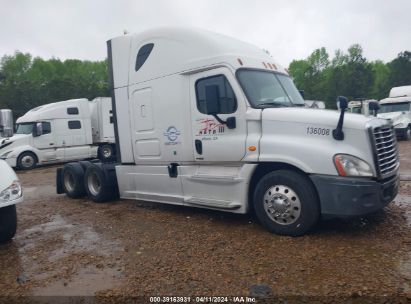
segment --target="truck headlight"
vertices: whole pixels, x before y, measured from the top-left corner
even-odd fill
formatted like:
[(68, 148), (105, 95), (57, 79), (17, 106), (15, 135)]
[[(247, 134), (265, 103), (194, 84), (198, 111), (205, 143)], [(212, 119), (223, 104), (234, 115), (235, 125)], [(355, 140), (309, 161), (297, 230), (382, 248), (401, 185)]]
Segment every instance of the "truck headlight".
[(334, 156), (334, 163), (337, 170), (340, 176), (374, 176), (370, 165), (366, 162), (354, 156), (346, 154), (338, 154)]
[(19, 198), (22, 196), (22, 189), (20, 184), (19, 181), (13, 181), (13, 183), (7, 188), (1, 192), (0, 193), (0, 202), (7, 202), (18, 199)]
[(406, 128), (406, 124), (404, 123), (399, 123), (393, 126), (396, 128)]

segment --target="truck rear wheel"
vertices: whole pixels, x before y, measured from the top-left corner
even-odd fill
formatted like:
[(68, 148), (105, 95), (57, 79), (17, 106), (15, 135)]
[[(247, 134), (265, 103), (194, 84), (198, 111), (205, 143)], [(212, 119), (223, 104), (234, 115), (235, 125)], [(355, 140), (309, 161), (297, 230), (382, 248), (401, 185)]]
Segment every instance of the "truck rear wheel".
[(296, 172), (287, 170), (281, 170), (269, 173), (262, 178), (257, 185), (254, 195), (254, 206), (257, 217), (263, 226), (272, 233), (291, 236), (300, 236), (308, 232), (318, 222), (320, 214), (320, 209), (316, 192), (314, 187), (309, 179), (305, 176)]
[(18, 169), (23, 170), (28, 170), (32, 169), (36, 167), (38, 161), (36, 156), (34, 153), (30, 152), (22, 152), (24, 153), (20, 154), (17, 160), (17, 165)]
[(69, 197), (73, 198), (77, 198), (82, 197), (86, 195), (86, 191), (84, 187), (84, 170), (80, 163), (67, 163), (63, 168), (63, 183), (64, 191)]
[(102, 164), (91, 164), (86, 170), (84, 179), (84, 183), (86, 191), (88, 196), (92, 201), (100, 203), (109, 201), (114, 199), (116, 195), (116, 189), (115, 185), (116, 181), (111, 181), (104, 170)]
[(6, 207), (0, 208), (0, 243), (2, 243), (8, 241), (13, 238), (16, 232), (17, 226), (17, 220), (16, 207), (15, 205), (11, 205)]

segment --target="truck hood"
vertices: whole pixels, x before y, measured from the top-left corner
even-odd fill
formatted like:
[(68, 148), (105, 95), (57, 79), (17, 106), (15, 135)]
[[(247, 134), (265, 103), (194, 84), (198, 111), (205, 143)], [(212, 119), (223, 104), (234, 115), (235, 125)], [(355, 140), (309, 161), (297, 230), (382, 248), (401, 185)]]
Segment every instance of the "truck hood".
[[(263, 110), (263, 115), (262, 113), (263, 120), (268, 120), (300, 123), (318, 125), (327, 126), (331, 128), (336, 128), (340, 116), (340, 112), (336, 110), (326, 110), (303, 108), (269, 108)], [(368, 122), (376, 119), (381, 120), (381, 125), (386, 121), (373, 117), (364, 117), (366, 116), (345, 112), (343, 129), (351, 129), (364, 130)]]
[(332, 158), (337, 154), (346, 154), (353, 155), (367, 162), (373, 169), (373, 174), (377, 175), (373, 161), (373, 153), (368, 128), (375, 128), (387, 124), (387, 120), (373, 117), (349, 113), (345, 113), (343, 129), (344, 135), (344, 140), (335, 140), (332, 134), (338, 123), (340, 115), (339, 111), (301, 108), (271, 108), (262, 110), (262, 136), (260, 140), (260, 151), (259, 160), (263, 162), (279, 162), (293, 165), (304, 172), (337, 176), (338, 174)]
[(404, 114), (401, 112), (389, 112), (385, 113), (381, 113), (377, 114), (377, 117), (385, 119), (390, 119), (394, 121), (401, 117)]
[(2, 160), (0, 160), (0, 173), (1, 171), (0, 180), (0, 192), (4, 190), (11, 185), (13, 181), (18, 180), (17, 176), (16, 175), (9, 165), (4, 161)]
[(0, 142), (0, 149), (4, 148), (3, 147), (11, 145), (13, 143), (17, 143), (21, 144), (25, 143), (29, 143), (29, 141), (32, 136), (31, 134), (16, 134), (12, 136), (13, 137), (2, 139)]

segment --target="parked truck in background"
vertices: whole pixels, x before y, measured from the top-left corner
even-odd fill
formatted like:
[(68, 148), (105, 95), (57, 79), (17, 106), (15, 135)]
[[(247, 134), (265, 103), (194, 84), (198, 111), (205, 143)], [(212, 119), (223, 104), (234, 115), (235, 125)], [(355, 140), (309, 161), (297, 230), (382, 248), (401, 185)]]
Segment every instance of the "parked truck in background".
[(21, 186), (19, 181), (15, 173), (5, 161), (0, 160), (0, 229), (0, 243), (5, 242), (13, 238), (16, 232), (17, 224), (16, 204), (23, 201), (23, 194)]
[(392, 124), (384, 119), (346, 113), (347, 98), (339, 97), (342, 112), (305, 108), (303, 99), (285, 69), (259, 48), (233, 38), (197, 29), (167, 29), (152, 30), (139, 34), (121, 36), (108, 41), (108, 59), (110, 71), (117, 156), (117, 163), (84, 162), (70, 163), (57, 171), (57, 192), (73, 197), (88, 196), (92, 201), (103, 202), (117, 197), (243, 213), (253, 210), (264, 227), (275, 233), (296, 236), (306, 233), (317, 223), (321, 216), (356, 216), (374, 212), (389, 204), (398, 192), (398, 172), (399, 164), (396, 140)]
[(325, 109), (326, 108), (325, 103), (326, 102), (315, 100), (304, 100), (304, 103), (307, 108), (321, 109)]
[(13, 114), (11, 110), (7, 109), (0, 109), (0, 141), (4, 138), (11, 137), (13, 136), (14, 127), (13, 120)]
[(30, 110), (16, 121), (16, 131), (14, 136), (0, 141), (0, 158), (6, 161), (10, 166), (22, 169), (31, 169), (40, 164), (47, 164), (92, 158), (111, 159), (115, 153), (115, 144), (111, 103), (111, 98), (100, 97), (90, 101), (86, 99), (76, 99), (47, 104)]
[(397, 137), (407, 140), (411, 139), (411, 85), (407, 85), (409, 86), (394, 87), (390, 90), (389, 97), (384, 99), (380, 100), (380, 108), (378, 116), (379, 117), (391, 120), (394, 126)]
[(361, 98), (349, 102), (348, 105), (348, 111), (352, 113), (358, 114), (362, 114), (366, 116), (376, 116), (380, 107), (379, 108), (379, 103), (377, 100), (373, 99), (367, 99)]

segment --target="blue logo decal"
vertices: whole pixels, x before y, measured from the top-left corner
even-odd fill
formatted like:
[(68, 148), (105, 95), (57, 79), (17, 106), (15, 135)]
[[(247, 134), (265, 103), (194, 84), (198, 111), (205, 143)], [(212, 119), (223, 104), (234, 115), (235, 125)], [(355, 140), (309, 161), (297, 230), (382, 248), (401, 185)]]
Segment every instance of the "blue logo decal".
[(175, 142), (178, 138), (178, 136), (182, 133), (176, 129), (178, 128), (173, 127), (175, 126), (170, 126), (167, 130), (168, 131), (164, 132), (164, 136), (166, 136), (170, 142)]

